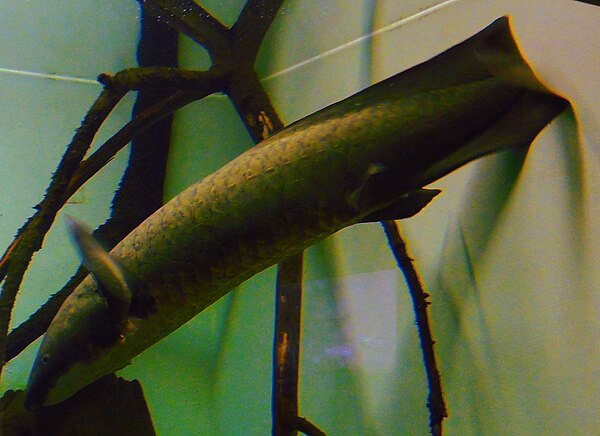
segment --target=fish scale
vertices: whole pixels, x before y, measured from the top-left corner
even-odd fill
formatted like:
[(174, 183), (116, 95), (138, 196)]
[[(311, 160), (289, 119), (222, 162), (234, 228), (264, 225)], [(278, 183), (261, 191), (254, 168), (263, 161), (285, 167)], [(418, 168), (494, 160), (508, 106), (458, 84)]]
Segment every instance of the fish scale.
[[(69, 296), (50, 325), (36, 358), (28, 386), (27, 406), (33, 408), (61, 401), (98, 378), (128, 365), (132, 358), (191, 319), (243, 281), (345, 227), (361, 221), (366, 216), (394, 204), (408, 194), (478, 156), (515, 146), (527, 146), (544, 126), (567, 105), (563, 99), (509, 84), (491, 74), (478, 60), (474, 49), (481, 45), (483, 32), (425, 63), (397, 75), (310, 116), (277, 133), (179, 194), (148, 218), (110, 252), (122, 264), (138, 290), (154, 299), (156, 310), (144, 319), (130, 318), (120, 322), (117, 334), (111, 323), (106, 302), (90, 276)], [(496, 143), (477, 143), (478, 138), (496, 134), (494, 128), (510, 116), (520, 121), (507, 127), (520, 132), (517, 139), (506, 140), (502, 135)], [(511, 34), (505, 21), (491, 30)], [(514, 61), (528, 67), (520, 57)], [(382, 170), (371, 174), (374, 165)]]

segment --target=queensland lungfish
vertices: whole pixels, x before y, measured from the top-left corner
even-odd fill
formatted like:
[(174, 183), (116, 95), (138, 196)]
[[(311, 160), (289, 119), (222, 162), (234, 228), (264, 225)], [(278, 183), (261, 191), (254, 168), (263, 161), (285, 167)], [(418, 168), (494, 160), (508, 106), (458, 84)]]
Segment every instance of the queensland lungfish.
[(175, 330), (248, 278), (348, 226), (365, 221), (403, 218), (418, 212), (437, 192), (420, 189), (478, 156), (513, 147), (527, 147), (544, 126), (566, 107), (566, 101), (545, 91), (519, 53), (505, 17), (473, 37), (430, 60), (323, 109), (278, 132), (173, 198), (124, 238), (110, 253), (104, 250), (78, 222), (70, 221), (71, 234), (90, 274), (65, 301), (46, 332), (32, 369), (27, 389), (26, 404), (29, 409), (60, 402), (103, 375), (122, 369), (137, 355)]

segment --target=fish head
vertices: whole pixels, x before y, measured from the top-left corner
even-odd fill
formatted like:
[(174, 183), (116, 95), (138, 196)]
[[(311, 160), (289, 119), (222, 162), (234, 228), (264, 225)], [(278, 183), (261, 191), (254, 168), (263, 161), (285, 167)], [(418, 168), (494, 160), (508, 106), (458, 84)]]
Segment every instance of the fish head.
[(89, 270), (90, 274), (65, 301), (50, 324), (42, 342), (31, 371), (26, 392), (25, 406), (31, 410), (47, 405), (55, 404), (68, 398), (85, 386), (101, 376), (119, 369), (107, 364), (108, 369), (97, 365), (93, 367), (90, 363), (96, 360), (112, 345), (122, 337), (125, 330), (131, 328), (135, 322), (131, 317), (138, 319), (145, 318), (148, 314), (156, 311), (154, 298), (144, 293), (134, 293), (127, 279), (128, 273), (119, 260), (109, 252), (95, 239), (87, 228), (71, 217), (67, 217), (67, 227), (84, 266)]
[(84, 281), (67, 299), (51, 323), (43, 339), (33, 364), (26, 390), (25, 407), (31, 411), (46, 405), (56, 404), (70, 397), (87, 384), (80, 379), (88, 376), (81, 369), (98, 356), (102, 349), (118, 340), (122, 323), (117, 320), (108, 308), (105, 299)]

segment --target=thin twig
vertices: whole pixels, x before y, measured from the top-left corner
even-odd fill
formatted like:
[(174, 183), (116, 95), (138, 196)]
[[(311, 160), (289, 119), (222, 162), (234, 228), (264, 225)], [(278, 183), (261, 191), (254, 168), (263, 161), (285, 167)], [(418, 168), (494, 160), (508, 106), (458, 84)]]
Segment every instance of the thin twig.
[(413, 304), (428, 383), (429, 389), (427, 404), (430, 414), (430, 431), (433, 436), (442, 436), (442, 420), (448, 416), (442, 392), (441, 379), (437, 365), (433, 348), (434, 342), (431, 332), (427, 309), (429, 303), (427, 299), (429, 295), (425, 291), (418, 274), (408, 253), (406, 244), (402, 237), (395, 221), (383, 221), (382, 224), (390, 246), (397, 263), (406, 279)]

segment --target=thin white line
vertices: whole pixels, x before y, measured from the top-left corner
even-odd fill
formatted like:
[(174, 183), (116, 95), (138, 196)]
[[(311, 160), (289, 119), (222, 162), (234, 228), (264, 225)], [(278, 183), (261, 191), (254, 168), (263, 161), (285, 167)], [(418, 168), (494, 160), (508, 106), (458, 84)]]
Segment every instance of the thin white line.
[(41, 73), (36, 72), (26, 71), (4, 68), (0, 68), (0, 73), (19, 75), (60, 81), (65, 81), (86, 84), (100, 85), (97, 81), (89, 79), (80, 78), (55, 74)]
[[(313, 62), (323, 59), (383, 33), (391, 31), (401, 26), (424, 17), (441, 9), (459, 1), (460, 0), (447, 0), (434, 5), (408, 17), (397, 20), (369, 34), (360, 37), (301, 62), (262, 78), (265, 81), (287, 74), (303, 67)], [(0, 68), (0, 73), (11, 74), (62, 81), (66, 81), (85, 84), (99, 85), (99, 83), (95, 80), (74, 77), (55, 74), (51, 74), (34, 72), (3, 68)]]
[(417, 13), (411, 16), (395, 21), (372, 33), (371, 35), (375, 35), (389, 31), (408, 23), (412, 21), (417, 20), (459, 1), (460, 0), (447, 0), (440, 3), (436, 4)]
[(386, 32), (391, 31), (401, 26), (424, 17), (461, 0), (446, 0), (423, 10), (411, 16), (397, 20), (369, 34), (365, 35), (341, 45), (301, 62), (267, 76), (261, 79), (265, 81), (281, 76), (303, 67), (311, 63), (322, 59), (337, 53), (350, 47), (361, 43), (364, 41)]

